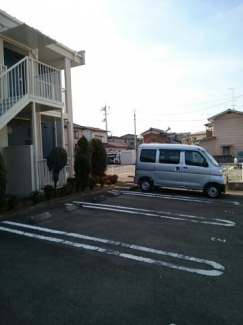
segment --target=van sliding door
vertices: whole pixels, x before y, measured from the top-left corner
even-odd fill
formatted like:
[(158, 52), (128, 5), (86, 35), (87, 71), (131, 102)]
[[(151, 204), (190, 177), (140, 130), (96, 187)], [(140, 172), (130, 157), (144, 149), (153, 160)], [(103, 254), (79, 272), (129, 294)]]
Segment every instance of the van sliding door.
[(159, 159), (155, 167), (155, 182), (154, 182), (156, 186), (181, 187), (182, 185), (182, 181), (180, 159), (181, 154), (180, 150), (166, 149), (160, 149), (159, 152)]

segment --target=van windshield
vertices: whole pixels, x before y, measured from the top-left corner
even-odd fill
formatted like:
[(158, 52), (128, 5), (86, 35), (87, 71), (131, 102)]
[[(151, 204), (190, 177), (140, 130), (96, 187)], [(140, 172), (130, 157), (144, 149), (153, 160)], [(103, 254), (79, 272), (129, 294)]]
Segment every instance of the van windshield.
[(220, 166), (216, 160), (206, 151), (203, 151), (204, 154), (211, 163), (212, 165), (216, 166)]

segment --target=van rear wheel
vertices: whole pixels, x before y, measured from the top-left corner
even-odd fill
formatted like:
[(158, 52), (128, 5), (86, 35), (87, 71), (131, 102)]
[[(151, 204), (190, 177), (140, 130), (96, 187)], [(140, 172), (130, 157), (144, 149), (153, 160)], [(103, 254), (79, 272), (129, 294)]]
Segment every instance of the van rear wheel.
[(152, 180), (148, 178), (145, 178), (141, 180), (140, 183), (140, 187), (141, 191), (145, 192), (149, 192), (152, 188)]
[(209, 184), (205, 187), (204, 192), (206, 195), (207, 196), (211, 198), (216, 198), (220, 196), (221, 194), (220, 188), (218, 184), (214, 183), (210, 184)]

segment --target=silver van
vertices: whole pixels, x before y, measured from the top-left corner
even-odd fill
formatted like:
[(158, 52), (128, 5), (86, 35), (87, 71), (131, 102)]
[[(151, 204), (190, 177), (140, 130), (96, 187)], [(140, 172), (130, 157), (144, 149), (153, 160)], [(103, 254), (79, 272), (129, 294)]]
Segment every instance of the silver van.
[(234, 158), (234, 162), (235, 164), (239, 163), (243, 163), (243, 151), (237, 151), (235, 155), (233, 156)]
[(146, 192), (151, 190), (154, 187), (162, 187), (181, 188), (195, 190), (202, 190), (208, 197), (215, 198), (225, 192), (227, 181), (226, 175), (224, 170), (204, 148), (198, 146), (177, 144), (143, 144), (138, 147), (135, 174), (135, 184), (139, 185), (142, 191)]

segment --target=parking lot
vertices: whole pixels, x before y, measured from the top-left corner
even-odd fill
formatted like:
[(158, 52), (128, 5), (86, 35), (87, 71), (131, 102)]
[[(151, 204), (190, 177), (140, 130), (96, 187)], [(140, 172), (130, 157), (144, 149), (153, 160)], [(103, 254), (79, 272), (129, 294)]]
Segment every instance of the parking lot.
[[(149, 193), (129, 190), (129, 186), (122, 187), (113, 187), (96, 194), (82, 195), (63, 203), (58, 203), (48, 208), (53, 218), (32, 226), (27, 222), (34, 211), (28, 211), (11, 220), (5, 220), (0, 223), (1, 267), (1, 312), (2, 324), (116, 324), (215, 325), (242, 324), (243, 317), (242, 304), (242, 256), (243, 196), (226, 194), (219, 199), (206, 199), (200, 192), (159, 190)], [(65, 203), (75, 208), (67, 213)], [(48, 207), (43, 207), (35, 212), (43, 212)]]

